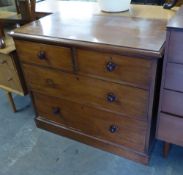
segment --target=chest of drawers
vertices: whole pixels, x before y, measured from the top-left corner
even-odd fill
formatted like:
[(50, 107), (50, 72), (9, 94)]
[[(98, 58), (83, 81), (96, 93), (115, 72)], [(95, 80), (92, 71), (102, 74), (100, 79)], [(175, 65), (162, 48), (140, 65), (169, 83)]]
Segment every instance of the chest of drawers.
[(157, 131), (157, 138), (161, 140), (165, 141), (164, 151), (164, 155), (167, 156), (169, 148), (170, 143), (179, 145), (183, 147), (183, 111), (182, 107), (183, 101), (183, 44), (182, 46), (183, 40), (183, 24), (182, 20), (183, 12), (183, 7), (177, 14), (169, 23), (167, 29), (167, 40), (166, 55), (164, 63), (163, 74), (162, 82), (160, 103), (159, 110), (159, 115)]
[(13, 44), (13, 40), (9, 37), (8, 38), (7, 36), (5, 41), (7, 45), (7, 47), (3, 49), (0, 49), (0, 88), (9, 92), (13, 92), (17, 94), (22, 95), (26, 94), (26, 90), (23, 77), (22, 76), (22, 72), (18, 63), (17, 58), (17, 54), (15, 50), (15, 48)]
[[(159, 61), (162, 57), (165, 38), (165, 34), (164, 27), (166, 22), (162, 21), (138, 19), (134, 20), (131, 18), (104, 16), (94, 16), (91, 18), (82, 19), (82, 24), (79, 17), (75, 19), (54, 14), (16, 30), (12, 35), (15, 41), (16, 47), (28, 87), (31, 92), (36, 112), (36, 120), (37, 126), (47, 130), (82, 142), (125, 157), (143, 163), (148, 163), (149, 157), (155, 134), (153, 124), (156, 120), (156, 109), (155, 98), (159, 95), (155, 92), (158, 90), (158, 71)], [(47, 21), (56, 21), (60, 25), (48, 26), (46, 25)], [(138, 32), (141, 28), (142, 22), (145, 35)], [(127, 32), (123, 26), (131, 22)], [(131, 33), (127, 38), (125, 33)], [(44, 23), (47, 29), (42, 28)], [(105, 29), (107, 24), (110, 29)], [(157, 27), (157, 31), (153, 29)]]

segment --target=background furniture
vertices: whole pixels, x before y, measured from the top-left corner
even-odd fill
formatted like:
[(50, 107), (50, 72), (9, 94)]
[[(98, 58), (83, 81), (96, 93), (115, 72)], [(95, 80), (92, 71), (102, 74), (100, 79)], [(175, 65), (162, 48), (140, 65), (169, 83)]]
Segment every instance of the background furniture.
[(0, 88), (1, 88), (7, 92), (7, 95), (11, 105), (14, 112), (16, 112), (16, 107), (11, 93), (13, 92), (20, 95), (24, 95), (27, 93), (24, 80), (22, 74), (17, 58), (17, 55), (15, 49), (14, 43), (11, 37), (6, 36), (6, 38), (4, 35), (4, 40), (6, 44), (6, 47), (2, 49), (0, 49)]
[[(14, 37), (18, 54), (27, 83), (33, 99), (36, 112), (36, 120), (37, 126), (50, 131), (114, 153), (142, 163), (148, 163), (150, 152), (153, 144), (155, 132), (156, 110), (157, 108), (155, 100), (158, 95), (159, 62), (164, 54), (165, 30), (167, 19), (163, 20), (150, 19), (150, 15), (147, 16), (146, 6), (141, 6), (138, 12), (146, 11), (144, 18), (138, 18), (134, 21), (132, 16), (140, 13), (129, 12), (127, 17), (123, 17), (126, 13), (120, 15), (122, 16), (102, 15), (96, 15), (97, 12), (92, 12), (93, 5), (91, 9), (83, 8), (82, 4), (77, 5), (64, 3), (62, 7), (64, 10), (59, 14), (53, 14), (18, 29), (11, 35)], [(72, 9), (72, 13), (68, 16), (67, 8)], [(163, 17), (158, 14), (159, 18)]]
[(159, 114), (157, 132), (157, 138), (161, 140), (165, 141), (164, 148), (164, 156), (167, 156), (169, 151), (170, 143), (179, 145), (183, 147), (183, 106), (182, 108), (183, 102), (183, 19), (183, 6), (178, 12), (174, 18), (168, 23), (167, 30), (167, 36), (166, 53), (164, 61), (163, 74), (162, 82), (161, 87), (161, 95), (159, 109)]
[(10, 103), (14, 112), (16, 112), (16, 107), (11, 93), (13, 92), (20, 95), (26, 95), (27, 91), (22, 72), (21, 71), (16, 52), (15, 48), (14, 43), (11, 37), (6, 35), (5, 28), (6, 27), (11, 27), (9, 26), (11, 23), (11, 26), (16, 24), (17, 22), (21, 24), (24, 24), (31, 21), (35, 19), (35, 1), (33, 0), (30, 1), (30, 4), (28, 0), (22, 1), (24, 0), (14, 0), (16, 1), (17, 13), (20, 13), (21, 17), (22, 18), (11, 18), (11, 20), (9, 20), (9, 16), (12, 14), (8, 12), (4, 12), (2, 17), (0, 14), (0, 67), (0, 88), (4, 89), (7, 93)]

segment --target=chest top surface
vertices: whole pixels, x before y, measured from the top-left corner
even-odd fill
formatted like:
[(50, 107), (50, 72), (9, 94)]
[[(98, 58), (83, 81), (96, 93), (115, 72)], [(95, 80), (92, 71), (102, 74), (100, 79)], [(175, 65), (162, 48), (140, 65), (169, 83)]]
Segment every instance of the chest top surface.
[[(70, 11), (66, 10), (59, 13), (52, 14), (37, 21), (31, 23), (27, 25), (15, 30), (11, 36), (32, 39), (45, 40), (73, 44), (80, 43), (80, 46), (84, 46), (87, 44), (95, 46), (100, 45), (111, 47), (116, 47), (125, 49), (129, 52), (132, 50), (138, 50), (138, 52), (146, 52), (145, 55), (152, 55), (155, 57), (161, 57), (163, 54), (164, 46), (166, 35), (166, 27), (168, 16), (166, 19), (160, 18), (151, 19), (148, 13), (141, 16), (138, 15), (137, 10), (147, 8), (144, 6), (134, 6), (127, 16), (127, 13), (115, 15), (101, 13), (95, 12), (91, 5), (90, 8), (86, 10), (79, 9), (82, 11), (80, 14), (77, 6), (77, 10), (71, 13)], [(155, 7), (152, 7), (152, 10), (148, 5), (147, 9), (148, 8), (155, 12)], [(157, 7), (158, 11), (164, 12)], [(70, 5), (68, 3), (66, 7)]]

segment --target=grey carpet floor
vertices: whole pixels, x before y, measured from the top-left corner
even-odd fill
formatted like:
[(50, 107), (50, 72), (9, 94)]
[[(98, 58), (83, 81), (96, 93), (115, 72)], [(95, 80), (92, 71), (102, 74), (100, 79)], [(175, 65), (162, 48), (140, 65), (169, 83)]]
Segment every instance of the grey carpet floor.
[(15, 96), (14, 99), (19, 110), (16, 114), (12, 112), (6, 97), (2, 91), (0, 91), (0, 175), (183, 175), (183, 148), (176, 146), (172, 147), (169, 157), (166, 159), (162, 158), (161, 153), (162, 145), (161, 141), (156, 143), (149, 166), (145, 166), (123, 158), (77, 142), (45, 131), (40, 129), (36, 128), (34, 121), (34, 112), (29, 97), (25, 97)]

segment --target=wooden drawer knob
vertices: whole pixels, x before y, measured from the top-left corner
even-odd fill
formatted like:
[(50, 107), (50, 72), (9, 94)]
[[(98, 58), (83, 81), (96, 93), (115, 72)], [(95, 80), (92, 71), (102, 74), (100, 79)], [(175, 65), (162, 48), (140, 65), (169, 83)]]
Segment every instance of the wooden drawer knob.
[(106, 68), (108, 72), (111, 72), (115, 70), (117, 65), (116, 64), (112, 62), (108, 62), (106, 65)]
[(5, 64), (7, 62), (4, 60), (0, 60), (0, 64)]
[(51, 79), (46, 79), (45, 81), (48, 86), (54, 88), (55, 88), (55, 84), (53, 80)]
[(45, 60), (46, 58), (46, 52), (44, 51), (40, 51), (37, 56), (39, 56), (37, 57), (41, 60)]
[(53, 107), (52, 109), (52, 113), (55, 115), (59, 115), (60, 113), (60, 108), (58, 107)]
[(111, 133), (115, 133), (117, 130), (117, 126), (113, 125), (112, 124), (109, 128), (109, 130)]
[(12, 81), (13, 79), (14, 78), (10, 77), (6, 80), (8, 81)]
[(116, 97), (113, 93), (108, 93), (107, 96), (107, 101), (111, 103), (116, 101), (117, 98)]

